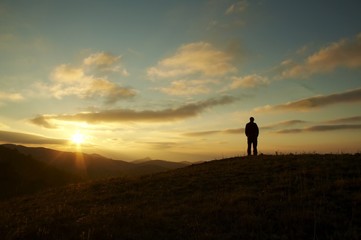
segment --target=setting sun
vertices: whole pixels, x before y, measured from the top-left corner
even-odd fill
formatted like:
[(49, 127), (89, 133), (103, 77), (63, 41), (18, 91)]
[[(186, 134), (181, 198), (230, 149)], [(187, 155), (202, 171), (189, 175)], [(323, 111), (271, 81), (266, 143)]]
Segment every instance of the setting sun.
[(73, 134), (71, 138), (71, 141), (76, 144), (82, 144), (84, 141), (84, 137), (85, 139), (84, 135), (78, 132), (74, 134)]
[(361, 27), (361, 1), (260, 1), (244, 0), (152, 1), (151, 9), (148, 1), (100, 1), (90, 0), (86, 5), (81, 1), (47, 1), (46, 5), (38, 1), (0, 1), (0, 144), (25, 145), (90, 152), (128, 161), (146, 158), (198, 162), (217, 158), (247, 155), (247, 139), (244, 130), (251, 116), (259, 126), (258, 154), (291, 153), (359, 153), (361, 149)]

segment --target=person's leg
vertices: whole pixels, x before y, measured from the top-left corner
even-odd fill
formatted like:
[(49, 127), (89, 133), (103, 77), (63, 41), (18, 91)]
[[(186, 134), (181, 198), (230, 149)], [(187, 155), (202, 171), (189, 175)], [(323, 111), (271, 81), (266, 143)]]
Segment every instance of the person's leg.
[(256, 155), (258, 154), (257, 148), (258, 142), (256, 137), (253, 141), (253, 154)]
[(248, 143), (247, 154), (250, 155), (251, 155), (251, 147), (252, 143), (251, 138), (247, 138), (247, 145)]

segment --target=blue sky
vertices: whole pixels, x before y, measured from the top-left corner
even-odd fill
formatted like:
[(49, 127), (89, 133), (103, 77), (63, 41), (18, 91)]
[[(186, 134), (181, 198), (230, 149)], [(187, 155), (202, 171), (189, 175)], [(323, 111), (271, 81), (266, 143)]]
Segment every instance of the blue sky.
[(245, 154), (246, 142), (243, 129), (250, 116), (254, 116), (261, 129), (259, 149), (264, 153), (285, 152), (359, 152), (361, 125), (361, 54), (360, 3), (356, 1), (272, 1), (260, 0), (148, 1), (15, 1), (0, 1), (0, 142), (50, 147), (72, 151), (75, 144), (71, 141), (73, 134), (82, 134), (84, 141), (81, 146), (83, 151), (100, 153), (115, 158), (130, 160), (145, 157), (192, 161)]

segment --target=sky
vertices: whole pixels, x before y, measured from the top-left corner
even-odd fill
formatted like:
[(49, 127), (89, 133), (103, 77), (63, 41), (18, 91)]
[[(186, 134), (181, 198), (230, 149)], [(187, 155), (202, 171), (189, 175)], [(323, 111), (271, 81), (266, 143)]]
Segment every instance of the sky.
[(350, 153), (361, 152), (361, 30), (360, 0), (312, 0), (298, 1), (276, 0), (156, 0), (152, 1), (136, 0), (62, 0), (0, 0), (0, 143), (47, 147), (65, 151), (81, 150), (88, 153), (97, 153), (111, 158), (131, 161), (147, 157), (175, 161), (198, 161), (245, 155), (247, 146), (244, 128), (250, 117), (254, 117), (260, 129), (258, 153), (268, 154), (283, 153)]

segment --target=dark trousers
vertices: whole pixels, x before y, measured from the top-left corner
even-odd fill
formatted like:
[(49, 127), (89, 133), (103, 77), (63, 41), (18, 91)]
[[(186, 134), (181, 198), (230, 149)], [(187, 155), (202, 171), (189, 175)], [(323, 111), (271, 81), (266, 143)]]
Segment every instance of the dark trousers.
[(257, 142), (257, 137), (248, 137), (247, 140), (248, 145), (247, 152), (248, 155), (251, 155), (251, 148), (253, 144), (253, 154), (256, 155), (258, 154), (257, 150), (257, 146), (258, 140)]

